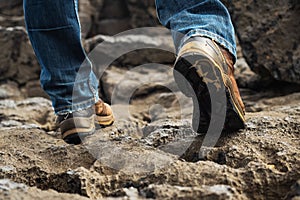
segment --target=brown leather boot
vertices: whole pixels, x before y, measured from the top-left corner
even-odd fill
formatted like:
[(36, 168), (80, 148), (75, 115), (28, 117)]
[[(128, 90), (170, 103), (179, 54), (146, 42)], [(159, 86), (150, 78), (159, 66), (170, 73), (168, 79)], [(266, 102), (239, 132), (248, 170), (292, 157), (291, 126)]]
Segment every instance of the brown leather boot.
[[(208, 129), (211, 120), (214, 124), (217, 119), (211, 119), (212, 111), (212, 101), (217, 107), (213, 112), (218, 114), (216, 110), (220, 109), (220, 116), (223, 107), (225, 111), (225, 122), (223, 127), (223, 131), (235, 131), (245, 127), (245, 110), (234, 76), (233, 58), (229, 52), (210, 39), (205, 37), (192, 37), (181, 48), (174, 66), (174, 78), (180, 90), (186, 95), (193, 98), (194, 105), (193, 122), (193, 129), (200, 133), (206, 133)], [(223, 94), (225, 94), (226, 98), (222, 98)], [(215, 96), (211, 97), (213, 93)]]
[(79, 144), (81, 143), (81, 139), (91, 134), (95, 131), (94, 114), (95, 112), (93, 106), (91, 107), (86, 109), (63, 115), (58, 115), (56, 122), (58, 127), (60, 130), (62, 135), (62, 139), (67, 143), (72, 144)]
[(81, 144), (81, 139), (91, 134), (95, 131), (95, 124), (101, 127), (105, 127), (113, 124), (114, 118), (112, 110), (110, 106), (101, 100), (99, 100), (95, 105), (86, 109), (63, 115), (58, 115), (56, 122), (58, 127), (59, 127), (64, 141), (70, 144)]

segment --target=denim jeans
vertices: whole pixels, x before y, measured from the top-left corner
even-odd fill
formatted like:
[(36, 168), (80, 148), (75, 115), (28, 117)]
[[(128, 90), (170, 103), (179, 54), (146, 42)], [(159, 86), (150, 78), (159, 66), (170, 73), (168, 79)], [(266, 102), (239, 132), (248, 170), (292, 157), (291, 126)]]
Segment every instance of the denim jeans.
[(173, 38), (177, 51), (183, 43), (191, 37), (196, 36), (201, 36), (210, 38), (220, 44), (224, 47), (236, 58), (236, 48), (234, 28), (232, 24), (230, 16), (228, 11), (224, 5), (218, 0), (156, 0), (156, 4), (158, 17), (162, 25), (172, 30)]
[[(40, 79), (42, 87), (50, 97), (56, 114), (62, 114), (69, 113), (90, 107), (99, 100), (98, 93), (98, 80), (93, 72), (92, 67), (81, 44), (80, 24), (78, 14), (78, 0), (24, 0), (24, 9), (26, 26), (29, 37), (38, 60), (41, 66), (41, 72)], [(172, 30), (174, 41), (176, 48), (180, 48), (180, 45), (189, 38), (195, 36), (202, 36), (211, 38), (229, 50), (234, 56), (236, 55), (235, 44), (234, 31), (228, 11), (220, 1), (216, 0), (156, 0), (157, 11), (160, 22), (168, 28)]]

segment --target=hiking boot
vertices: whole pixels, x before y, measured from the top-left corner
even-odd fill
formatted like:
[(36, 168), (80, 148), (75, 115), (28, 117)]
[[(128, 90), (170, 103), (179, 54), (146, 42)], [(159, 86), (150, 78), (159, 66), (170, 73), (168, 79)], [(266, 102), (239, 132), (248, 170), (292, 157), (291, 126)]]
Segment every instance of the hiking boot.
[(81, 142), (81, 138), (85, 137), (88, 135), (92, 134), (95, 130), (94, 115), (95, 111), (93, 106), (90, 108), (63, 115), (58, 115), (57, 120), (57, 124), (60, 129), (62, 136), (63, 140), (67, 143), (72, 144), (80, 144)]
[(209, 38), (201, 37), (192, 37), (183, 45), (178, 54), (178, 56), (174, 66), (174, 78), (180, 90), (187, 96), (193, 98), (194, 107), (193, 116), (193, 129), (199, 133), (206, 133), (209, 127), (212, 115), (211, 100), (211, 94), (226, 95), (223, 99), (213, 97), (213, 101), (220, 111), (214, 111), (214, 113), (222, 112), (223, 107), (225, 112), (225, 122), (222, 130), (230, 132), (245, 128), (245, 110), (234, 76), (234, 68), (233, 57), (229, 52)]
[(114, 117), (111, 109), (109, 105), (105, 103), (100, 99), (95, 105), (89, 108), (83, 110), (70, 113), (63, 115), (58, 115), (57, 120), (57, 124), (61, 131), (62, 137), (64, 141), (70, 144), (81, 144), (81, 139), (91, 134), (95, 131), (95, 125), (102, 127), (112, 125), (114, 121)]

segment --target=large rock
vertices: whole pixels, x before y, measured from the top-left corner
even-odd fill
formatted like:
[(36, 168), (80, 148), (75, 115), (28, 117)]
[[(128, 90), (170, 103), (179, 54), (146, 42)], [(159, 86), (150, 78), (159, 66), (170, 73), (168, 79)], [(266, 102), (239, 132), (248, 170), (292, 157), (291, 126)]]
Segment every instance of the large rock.
[(126, 1), (118, 0), (113, 1), (95, 0), (79, 0), (79, 13), (82, 29), (83, 37), (90, 37), (98, 34), (102, 34), (113, 35), (131, 28), (130, 21), (130, 15)]
[(277, 80), (300, 84), (300, 47), (299, 43), (300, 39), (299, 29), (300, 19), (299, 15), (300, 11), (300, 4), (296, 1), (276, 1), (276, 3), (269, 1), (257, 1), (249, 0), (229, 1), (225, 1), (228, 6), (232, 15), (233, 21), (235, 25), (245, 57), (251, 68), (265, 79), (270, 80), (274, 79)]
[(0, 44), (1, 48), (0, 63), (0, 75), (1, 73), (0, 81), (9, 79), (14, 81), (20, 84), (24, 84), (31, 80), (36, 80), (39, 78), (40, 68), (37, 61), (29, 41), (25, 29), (22, 27), (6, 28), (0, 27)]
[(83, 0), (79, 0), (80, 5), (79, 8), (79, 12), (83, 30), (83, 37), (89, 36), (88, 37), (94, 36), (99, 34), (112, 35), (131, 29), (131, 28), (155, 26), (159, 25), (156, 15), (156, 11), (155, 6), (153, 0), (149, 1), (121, 0), (109, 1), (111, 0), (91, 0), (87, 1)]
[(30, 98), (23, 100), (0, 100), (0, 128), (9, 129), (18, 127), (37, 128), (42, 128), (46, 130), (55, 130), (55, 118), (54, 114), (50, 100), (44, 98), (40, 98)]
[[(167, 29), (157, 28), (151, 27), (153, 28), (143, 28), (130, 31), (126, 32), (112, 37), (103, 35), (98, 35), (94, 37), (89, 39), (85, 41), (85, 46), (88, 52), (94, 51), (89, 55), (93, 61), (97, 65), (101, 65), (103, 64), (108, 65), (112, 64), (112, 62), (117, 60), (118, 66), (135, 66), (147, 63), (164, 63), (173, 64), (175, 60), (174, 52), (175, 52), (172, 38), (169, 31)], [(107, 61), (111, 61), (108, 64)]]
[(108, 101), (128, 103), (130, 103), (125, 101), (132, 99), (130, 98), (144, 97), (153, 93), (164, 91), (169, 91), (168, 87), (169, 88), (175, 88), (175, 83), (172, 77), (171, 71), (167, 67), (164, 69), (160, 68), (160, 69), (155, 68), (153, 64), (153, 68), (149, 67), (144, 67), (136, 69), (131, 70), (119, 69), (115, 67), (112, 67), (105, 71), (105, 72), (101, 79), (101, 90), (104, 96)]
[[(141, 94), (145, 95), (157, 89), (162, 89), (160, 85), (168, 86), (171, 77), (169, 65), (173, 63), (175, 59), (173, 42), (168, 30), (159, 28), (146, 28), (127, 32), (123, 34), (112, 37), (110, 36), (98, 35), (85, 41), (85, 47), (89, 53), (89, 57), (93, 64), (95, 69), (94, 70), (101, 81), (101, 92), (105, 100), (110, 101), (112, 93), (116, 85), (120, 85), (119, 91), (126, 92), (122, 94), (128, 94), (133, 88), (140, 89), (135, 94), (141, 95)], [(152, 66), (143, 66), (141, 65), (153, 63)], [(163, 67), (154, 63), (167, 64)], [(120, 67), (120, 69), (115, 67), (111, 68), (107, 68), (112, 65)], [(138, 70), (131, 69), (136, 66), (139, 67)], [(144, 83), (143, 87), (138, 87), (143, 83)], [(120, 80), (122, 83), (118, 84)]]

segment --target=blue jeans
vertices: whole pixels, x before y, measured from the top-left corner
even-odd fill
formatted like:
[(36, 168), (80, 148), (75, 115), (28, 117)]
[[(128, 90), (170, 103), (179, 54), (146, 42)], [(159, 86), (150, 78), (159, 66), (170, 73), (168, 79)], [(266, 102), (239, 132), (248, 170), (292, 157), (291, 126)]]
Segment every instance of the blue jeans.
[[(78, 0), (24, 0), (24, 9), (26, 26), (29, 37), (38, 60), (41, 66), (41, 73), (40, 78), (42, 87), (50, 97), (56, 114), (63, 114), (72, 112), (87, 108), (94, 104), (99, 100), (98, 93), (98, 82), (97, 78), (93, 72), (91, 63), (86, 58), (86, 54), (82, 46), (81, 41), (80, 26), (78, 14)], [(161, 23), (172, 31), (175, 45), (178, 50), (181, 44), (189, 38), (193, 36), (203, 36), (211, 38), (229, 50), (235, 57), (236, 53), (234, 31), (228, 11), (220, 1), (216, 0), (156, 0), (157, 12)], [(79, 68), (80, 72), (78, 77)]]

